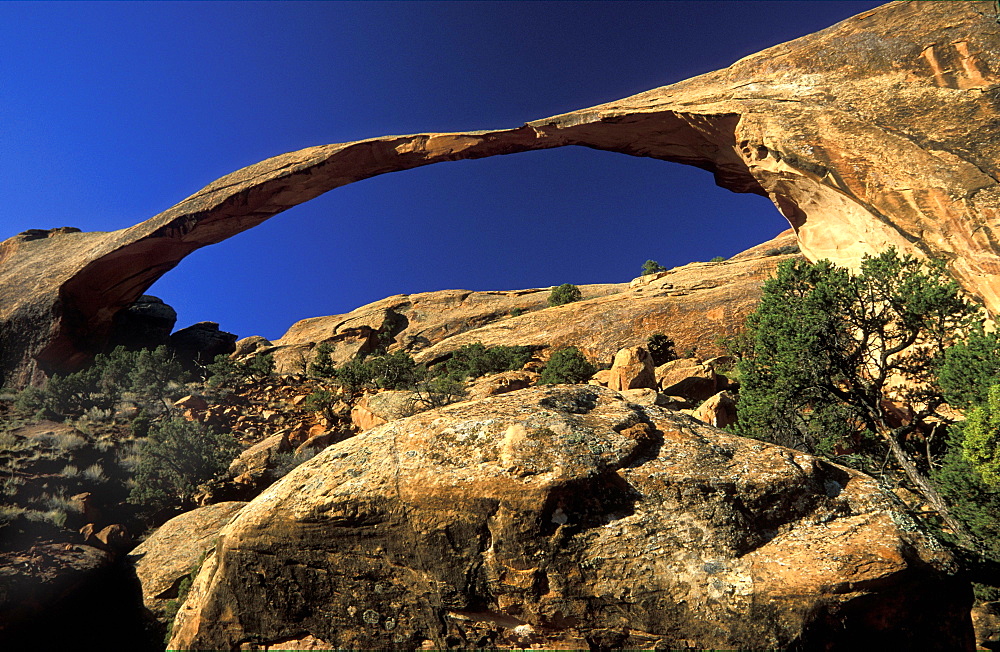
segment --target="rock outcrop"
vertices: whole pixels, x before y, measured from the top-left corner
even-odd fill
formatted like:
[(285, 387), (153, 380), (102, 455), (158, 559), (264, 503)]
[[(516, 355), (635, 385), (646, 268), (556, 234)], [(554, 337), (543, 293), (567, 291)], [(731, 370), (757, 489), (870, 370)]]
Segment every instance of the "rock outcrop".
[(643, 347), (626, 347), (616, 353), (608, 378), (608, 387), (614, 390), (624, 390), (644, 388), (654, 389), (658, 388), (652, 356)]
[(729, 435), (674, 412), (632, 404), (612, 390), (588, 385), (524, 389), (483, 400), (456, 404), (388, 423), (326, 449), (250, 502), (222, 532), (175, 621), (169, 649), (235, 649), (248, 640), (263, 649), (306, 637), (334, 648), (373, 649), (536, 647), (554, 648), (891, 649), (972, 650), (971, 586), (953, 577), (954, 561), (905, 514), (904, 508), (867, 476), (794, 451)]
[(158, 617), (162, 618), (168, 601), (177, 598), (179, 586), (182, 580), (197, 569), (198, 563), (215, 543), (219, 532), (246, 503), (235, 501), (229, 501), (202, 507), (182, 514), (163, 524), (147, 539), (132, 551), (129, 557), (135, 563), (136, 573), (141, 584), (144, 605)]
[(167, 344), (177, 319), (176, 311), (157, 297), (143, 294), (133, 303), (116, 314), (108, 344), (110, 348), (120, 345), (130, 349), (153, 348)]
[(248, 229), (284, 210), (340, 186), (380, 174), (441, 162), (575, 145), (690, 164), (711, 171), (723, 188), (768, 196), (794, 227), (804, 255), (852, 265), (863, 255), (893, 245), (910, 252), (944, 259), (962, 285), (995, 312), (1000, 306), (1000, 261), (997, 256), (1000, 159), (1000, 51), (995, 46), (1000, 33), (992, 4), (983, 2), (893, 2), (809, 35), (746, 57), (728, 68), (603, 105), (535, 121), (513, 129), (393, 136), (309, 148), (271, 158), (223, 177), (168, 210), (133, 227), (109, 233), (79, 233), (73, 229), (33, 230), (0, 242), (0, 366), (5, 374), (0, 383), (24, 384), (33, 378), (80, 363), (105, 345), (115, 315), (191, 251)]
[(785, 255), (756, 257), (718, 263), (698, 262), (672, 269), (644, 285), (635, 287), (620, 283), (616, 292), (496, 321), (451, 335), (425, 348), (412, 350), (416, 361), (430, 363), (445, 358), (464, 345), (480, 342), (486, 346), (519, 345), (553, 349), (576, 345), (590, 360), (610, 364), (619, 348), (646, 346), (647, 337), (656, 332), (668, 334), (680, 351), (696, 349), (699, 355), (708, 356), (724, 353), (716, 342), (718, 336), (734, 336), (747, 316), (757, 306), (763, 281), (771, 276), (779, 263), (791, 257)]
[(219, 355), (227, 355), (236, 351), (237, 335), (220, 330), (218, 322), (200, 322), (191, 326), (178, 330), (169, 337), (170, 344), (181, 360), (189, 363), (208, 364), (214, 361), (215, 357)]

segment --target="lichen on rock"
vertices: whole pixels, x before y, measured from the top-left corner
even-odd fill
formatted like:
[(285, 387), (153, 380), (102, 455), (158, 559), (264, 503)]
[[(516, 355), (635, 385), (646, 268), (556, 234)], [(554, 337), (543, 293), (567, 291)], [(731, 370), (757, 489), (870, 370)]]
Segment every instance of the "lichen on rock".
[(972, 639), (969, 586), (953, 578), (954, 561), (920, 531), (899, 527), (890, 514), (897, 507), (870, 477), (791, 450), (733, 436), (661, 407), (631, 404), (613, 390), (589, 385), (530, 388), (476, 401), (455, 404), (388, 423), (333, 446), (296, 469), (245, 507), (220, 535), (216, 560), (203, 570), (176, 621), (171, 648), (229, 648), (251, 639), (262, 646), (304, 632), (337, 648), (469, 647), (562, 646), (757, 648), (884, 642), (898, 647), (933, 641), (941, 649), (966, 649)]

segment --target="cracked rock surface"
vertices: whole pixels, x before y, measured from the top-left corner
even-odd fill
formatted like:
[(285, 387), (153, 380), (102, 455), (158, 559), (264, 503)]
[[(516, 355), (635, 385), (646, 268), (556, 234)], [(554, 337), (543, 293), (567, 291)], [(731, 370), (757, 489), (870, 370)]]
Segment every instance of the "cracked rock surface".
[(170, 649), (259, 649), (305, 638), (334, 648), (561, 647), (645, 647), (856, 649), (972, 649), (971, 588), (952, 577), (954, 560), (914, 525), (872, 478), (795, 451), (733, 436), (662, 408), (637, 406), (606, 387), (564, 385), (530, 388), (476, 401), (464, 402), (390, 422), (326, 449), (249, 503), (222, 532), (175, 621)]

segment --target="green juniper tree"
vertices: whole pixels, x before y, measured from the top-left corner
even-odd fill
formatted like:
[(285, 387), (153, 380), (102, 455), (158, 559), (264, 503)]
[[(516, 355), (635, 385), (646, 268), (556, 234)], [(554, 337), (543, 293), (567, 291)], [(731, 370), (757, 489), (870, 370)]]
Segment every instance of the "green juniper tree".
[(642, 271), (641, 275), (643, 276), (665, 271), (668, 269), (660, 265), (657, 261), (649, 259), (645, 262), (642, 267)]
[[(979, 315), (979, 310), (961, 296), (959, 289), (940, 263), (925, 263), (891, 249), (879, 255), (865, 258), (856, 274), (827, 262), (787, 261), (778, 267), (776, 276), (765, 283), (761, 303), (748, 320), (748, 350), (738, 366), (741, 380), (738, 433), (829, 456), (845, 448), (870, 461), (891, 455), (913, 490), (919, 492), (962, 541), (969, 542), (971, 538), (929, 479), (930, 468), (924, 451), (918, 450), (910, 435), (927, 427), (927, 421), (946, 400), (935, 376), (944, 351)], [(913, 417), (900, 424), (890, 404), (890, 399), (911, 407)]]
[(583, 383), (593, 376), (597, 370), (576, 347), (571, 346), (554, 351), (539, 377), (538, 384)]
[(573, 302), (582, 300), (582, 291), (575, 285), (566, 283), (554, 288), (551, 292), (548, 298), (548, 305), (551, 307), (563, 305)]
[(135, 484), (129, 498), (129, 502), (140, 505), (151, 511), (189, 502), (198, 485), (214, 477), (226, 469), (240, 448), (231, 434), (217, 432), (201, 424), (181, 419), (171, 419), (154, 424), (138, 448), (139, 460), (136, 470)]

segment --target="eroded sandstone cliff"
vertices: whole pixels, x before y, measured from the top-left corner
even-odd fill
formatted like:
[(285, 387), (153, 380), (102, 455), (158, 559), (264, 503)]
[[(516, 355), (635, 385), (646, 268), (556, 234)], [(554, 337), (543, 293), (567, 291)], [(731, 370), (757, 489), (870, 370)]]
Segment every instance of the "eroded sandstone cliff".
[(22, 385), (31, 378), (82, 362), (105, 343), (114, 315), (193, 250), (231, 236), (333, 188), (376, 175), (434, 163), (570, 145), (576, 145), (696, 165), (712, 172), (721, 187), (769, 196), (794, 227), (805, 255), (851, 265), (864, 254), (892, 245), (918, 254), (943, 258), (961, 283), (994, 311), (1000, 308), (1000, 273), (995, 232), (998, 223), (1000, 155), (1000, 51), (995, 47), (1000, 31), (991, 2), (894, 2), (844, 21), (832, 27), (744, 58), (726, 69), (599, 106), (536, 121), (514, 129), (386, 137), (310, 148), (278, 156), (225, 176), (170, 209), (133, 227), (112, 233), (30, 232), (0, 242), (0, 363), (7, 381)]

